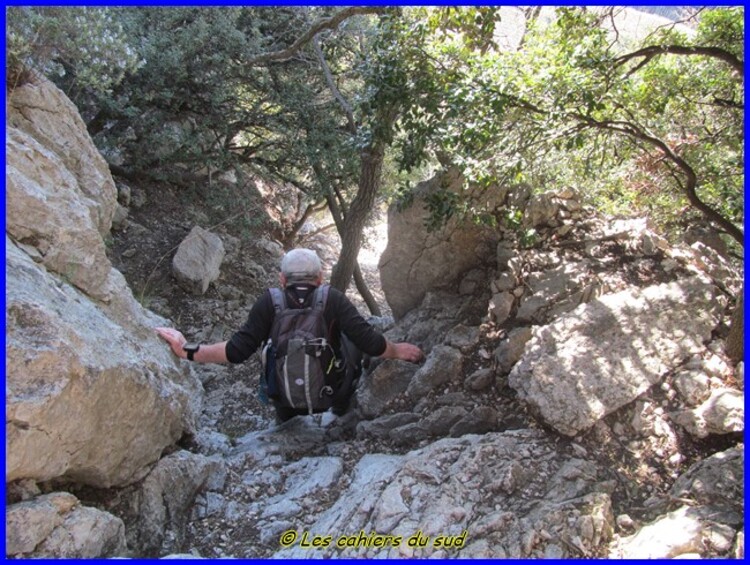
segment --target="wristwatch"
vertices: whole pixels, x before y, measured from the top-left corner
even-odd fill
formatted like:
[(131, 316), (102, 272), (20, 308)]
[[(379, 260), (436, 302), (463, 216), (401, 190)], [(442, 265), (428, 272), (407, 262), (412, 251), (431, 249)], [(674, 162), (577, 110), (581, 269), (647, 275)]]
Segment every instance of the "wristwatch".
[(183, 345), (183, 349), (187, 354), (187, 359), (193, 362), (194, 358), (194, 354), (200, 349), (200, 344), (196, 343), (186, 343)]

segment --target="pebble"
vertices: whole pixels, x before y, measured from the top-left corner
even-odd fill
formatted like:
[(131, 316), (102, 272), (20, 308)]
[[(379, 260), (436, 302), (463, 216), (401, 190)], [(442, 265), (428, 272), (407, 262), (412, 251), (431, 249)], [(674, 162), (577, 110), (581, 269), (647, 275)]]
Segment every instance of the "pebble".
[(625, 514), (621, 514), (616, 517), (616, 523), (618, 527), (622, 530), (626, 531), (630, 531), (634, 529), (635, 525), (633, 519), (629, 515)]

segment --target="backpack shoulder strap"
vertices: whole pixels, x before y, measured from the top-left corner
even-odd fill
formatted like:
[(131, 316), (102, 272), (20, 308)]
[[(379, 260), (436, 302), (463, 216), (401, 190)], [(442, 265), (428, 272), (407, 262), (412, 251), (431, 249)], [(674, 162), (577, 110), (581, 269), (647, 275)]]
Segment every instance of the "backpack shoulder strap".
[(285, 297), (284, 293), (281, 289), (277, 288), (270, 288), (269, 291), (271, 295), (272, 300), (275, 312), (277, 314), (285, 310), (287, 306)]
[(313, 309), (323, 312), (326, 306), (329, 292), (330, 288), (330, 285), (326, 284), (316, 288), (313, 299)]

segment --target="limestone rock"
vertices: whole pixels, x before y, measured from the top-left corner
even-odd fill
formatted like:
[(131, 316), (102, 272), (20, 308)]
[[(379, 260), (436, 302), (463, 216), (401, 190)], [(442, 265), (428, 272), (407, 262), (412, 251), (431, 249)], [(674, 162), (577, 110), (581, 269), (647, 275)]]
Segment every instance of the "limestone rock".
[(707, 509), (683, 506), (645, 526), (632, 536), (620, 540), (610, 551), (610, 558), (629, 559), (668, 559), (680, 556), (698, 556), (709, 547), (716, 552), (726, 552), (731, 548), (735, 535), (734, 528), (716, 521), (716, 514)]
[(220, 237), (196, 225), (180, 244), (172, 262), (173, 273), (178, 282), (188, 291), (197, 295), (204, 294), (208, 288), (209, 284), (217, 279), (220, 274), (220, 269), (225, 253)]
[(26, 478), (41, 481), (63, 478), (98, 487), (107, 487), (134, 482), (143, 476), (146, 466), (155, 462), (165, 447), (177, 441), (184, 431), (194, 428), (200, 405), (200, 385), (194, 375), (177, 367), (172, 355), (151, 329), (166, 322), (142, 309), (119, 278), (111, 279), (117, 300), (108, 305), (97, 305), (81, 292), (46, 272), (6, 238), (6, 439), (7, 443), (6, 482)]
[(551, 319), (573, 309), (585, 300), (582, 290), (585, 285), (589, 264), (586, 260), (581, 262), (564, 264), (554, 268), (531, 274), (525, 284), (531, 292), (523, 298), (515, 318), (521, 322), (541, 322), (547, 319)]
[(717, 453), (693, 465), (675, 481), (670, 490), (670, 494), (675, 497), (688, 498), (701, 505), (742, 513), (744, 508), (743, 496), (744, 492), (744, 446), (740, 445), (725, 451)]
[(674, 383), (677, 390), (686, 403), (691, 406), (696, 406), (706, 400), (710, 395), (710, 379), (704, 372), (697, 370), (685, 370), (678, 373), (674, 379)]
[[(387, 334), (388, 338), (395, 342), (406, 341), (417, 344), (428, 354), (434, 347), (441, 344), (447, 344), (462, 349), (464, 345), (469, 346), (469, 342), (464, 338), (472, 338), (468, 333), (462, 336), (463, 332), (462, 328), (470, 328), (479, 324), (479, 320), (469, 322), (467, 318), (463, 313), (467, 303), (466, 299), (446, 291), (427, 292), (419, 308), (412, 310), (403, 317), (393, 329), (389, 330)], [(481, 304), (481, 317), (486, 315), (487, 301)], [(450, 333), (450, 344), (446, 341)]]
[(126, 516), (128, 545), (140, 555), (147, 556), (156, 556), (175, 551), (184, 542), (186, 533), (185, 529), (196, 495), (205, 487), (213, 473), (220, 472), (223, 465), (217, 460), (185, 451), (178, 451), (160, 460), (129, 500), (123, 512)]
[(450, 381), (460, 378), (463, 362), (463, 357), (460, 351), (448, 346), (441, 345), (434, 348), (423, 365), (416, 372), (407, 389), (407, 394), (413, 399), (417, 400), (438, 386)]
[(532, 337), (532, 331), (530, 327), (521, 327), (513, 330), (509, 333), (507, 338), (501, 342), (494, 352), (495, 360), (496, 360), (499, 374), (507, 374), (512, 368), (522, 357), (525, 345)]
[(116, 182), (117, 196), (117, 200), (119, 204), (126, 208), (130, 207), (132, 196), (132, 190), (130, 186), (122, 182)]
[(455, 423), (450, 429), (449, 433), (453, 437), (458, 437), (467, 434), (480, 434), (489, 432), (495, 430), (497, 425), (497, 414), (495, 410), (486, 406), (477, 406), (468, 414)]
[(115, 212), (112, 221), (112, 230), (118, 230), (124, 228), (127, 224), (127, 219), (129, 212), (127, 208), (117, 203), (115, 208)]
[(706, 401), (693, 410), (684, 410), (671, 415), (673, 420), (682, 426), (692, 435), (699, 438), (704, 438), (712, 434), (725, 434), (735, 432), (742, 432), (744, 428), (744, 394), (735, 390), (722, 388), (714, 390)]
[(716, 300), (714, 286), (695, 278), (604, 296), (559, 318), (551, 324), (534, 330), (534, 336), (526, 347), (524, 356), (509, 374), (509, 383), (542, 419), (562, 433), (571, 436), (589, 427), (608, 414), (630, 402), (660, 380), (667, 370), (701, 349), (717, 322), (720, 308)]
[[(42, 162), (28, 163), (43, 175), (28, 177), (33, 180), (44, 178), (48, 174), (65, 182), (65, 186), (56, 187), (46, 182), (34, 183), (33, 194), (39, 195), (37, 190), (52, 191), (62, 203), (69, 199), (73, 209), (83, 205), (95, 230), (103, 237), (108, 234), (117, 198), (117, 191), (106, 162), (94, 145), (88, 133), (86, 126), (77, 109), (64, 93), (51, 82), (37, 75), (32, 81), (15, 88), (8, 98), (7, 124), (15, 140), (34, 138), (35, 143), (22, 150), (22, 154), (13, 158), (36, 160), (43, 153)], [(94, 251), (84, 247), (79, 244), (79, 251)], [(11, 218), (10, 210), (6, 210), (6, 220)], [(6, 145), (6, 159), (11, 156)], [(50, 164), (60, 170), (52, 171)], [(47, 229), (39, 224), (38, 229)], [(74, 190), (72, 195), (66, 188)], [(9, 177), (6, 169), (6, 183)], [(33, 222), (28, 216), (26, 222)], [(22, 167), (22, 176), (26, 176)], [(65, 215), (65, 209), (59, 212)], [(81, 211), (76, 216), (85, 214)]]
[(106, 512), (93, 508), (79, 506), (71, 511), (66, 517), (62, 525), (54, 530), (42, 543), (35, 552), (35, 556), (42, 557), (85, 558), (122, 556), (126, 554), (125, 534), (123, 522), (118, 518)]
[(429, 433), (421, 422), (417, 421), (418, 422), (409, 423), (389, 431), (388, 436), (391, 441), (397, 445), (404, 446), (408, 446), (415, 445), (429, 437)]
[(515, 299), (514, 295), (509, 292), (504, 292), (493, 295), (489, 305), (489, 310), (493, 320), (497, 325), (501, 325), (509, 318)]
[(32, 500), (10, 505), (6, 511), (6, 553), (12, 556), (32, 553), (41, 542), (48, 537), (51, 532), (63, 522), (63, 516), (78, 504), (78, 500), (72, 495), (68, 493), (54, 493), (40, 496)]
[[(351, 484), (335, 503), (304, 528), (311, 532), (332, 533), (334, 543), (313, 552), (296, 544), (275, 553), (274, 558), (345, 557), (387, 558), (443, 556), (467, 558), (486, 556), (490, 547), (493, 557), (538, 558), (554, 554), (562, 558), (592, 556), (594, 549), (611, 538), (614, 521), (608, 496), (598, 490), (596, 465), (558, 453), (554, 443), (540, 431), (520, 430), (512, 432), (446, 438), (402, 456), (365, 455), (352, 472)], [(336, 547), (337, 536), (362, 532), (393, 536), (392, 542), (376, 547)], [(462, 545), (447, 550), (435, 546), (439, 535), (444, 542), (450, 539)], [(423, 546), (411, 547), (407, 540), (419, 531), (426, 541)]]
[(387, 437), (391, 430), (416, 422), (420, 419), (418, 414), (402, 412), (394, 414), (382, 416), (374, 420), (360, 422), (357, 426), (357, 437), (370, 437), (383, 438)]
[(467, 415), (467, 410), (460, 406), (444, 406), (437, 409), (422, 420), (422, 424), (430, 435), (435, 436), (447, 436), (453, 426)]
[(480, 265), (487, 251), (495, 247), (495, 235), (488, 229), (463, 226), (457, 230), (457, 219), (452, 218), (443, 227), (431, 233), (424, 224), (430, 214), (425, 205), (425, 198), (441, 189), (456, 192), (462, 189), (464, 181), (458, 171), (450, 170), (418, 185), (413, 203), (402, 212), (391, 206), (388, 215), (388, 246), (381, 257), (379, 265), (383, 290), (395, 318), (399, 320), (410, 310), (418, 305), (429, 290), (455, 284), (464, 273)]
[(475, 391), (483, 390), (491, 386), (494, 378), (494, 370), (490, 368), (482, 368), (484, 369), (479, 369), (467, 377), (465, 383), (468, 388)]
[(122, 520), (106, 512), (80, 505), (76, 497), (68, 493), (55, 492), (26, 501), (8, 506), (6, 510), (6, 552), (7, 556), (24, 557), (85, 558), (126, 556), (125, 531)]
[(404, 361), (392, 360), (387, 360), (382, 363), (370, 374), (363, 379), (357, 391), (357, 403), (364, 418), (371, 419), (380, 415), (387, 404), (397, 396), (406, 391), (418, 366)]
[(107, 258), (101, 231), (104, 223), (109, 231), (115, 207), (115, 187), (111, 184), (112, 203), (105, 219), (99, 214), (100, 204), (87, 195), (74, 174), (66, 168), (63, 159), (27, 133), (10, 127), (6, 136), (6, 230), (14, 239), (31, 245), (37, 249), (45, 266), (94, 298), (105, 299), (109, 297), (104, 288), (112, 265)]
[(529, 201), (524, 212), (523, 221), (524, 226), (529, 227), (537, 227), (545, 225), (550, 225), (555, 218), (560, 207), (559, 203), (553, 198), (553, 194), (549, 192), (532, 196)]
[(471, 327), (463, 324), (459, 324), (448, 333), (445, 338), (445, 344), (465, 352), (469, 350), (479, 343), (480, 335), (479, 328), (475, 326)]
[(283, 488), (284, 494), (277, 497), (279, 500), (283, 499), (298, 500), (333, 487), (340, 480), (343, 470), (343, 463), (340, 457), (306, 457), (287, 466), (284, 471), (285, 479)]

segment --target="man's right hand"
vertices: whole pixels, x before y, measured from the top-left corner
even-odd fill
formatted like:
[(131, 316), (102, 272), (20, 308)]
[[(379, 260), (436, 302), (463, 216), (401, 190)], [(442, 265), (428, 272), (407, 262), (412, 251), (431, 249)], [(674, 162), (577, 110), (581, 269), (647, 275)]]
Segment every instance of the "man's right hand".
[(398, 359), (414, 363), (418, 363), (424, 359), (424, 354), (420, 348), (415, 345), (406, 342), (394, 343), (387, 340), (386, 351), (380, 356), (385, 359)]

